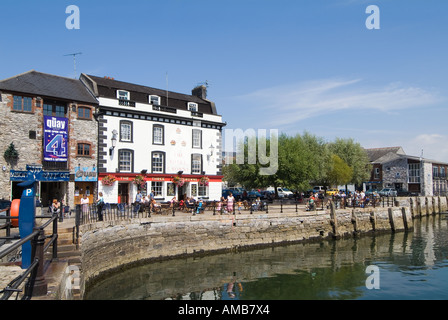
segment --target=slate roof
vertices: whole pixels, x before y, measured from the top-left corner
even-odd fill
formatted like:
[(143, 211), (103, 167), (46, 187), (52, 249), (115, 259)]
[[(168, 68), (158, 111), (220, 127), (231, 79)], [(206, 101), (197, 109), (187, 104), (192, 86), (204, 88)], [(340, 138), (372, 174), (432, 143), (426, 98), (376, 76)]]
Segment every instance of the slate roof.
[(370, 161), (373, 162), (377, 162), (377, 160), (389, 154), (390, 153), (394, 155), (405, 155), (405, 153), (402, 147), (385, 147), (383, 148), (377, 148), (365, 149), (365, 151), (366, 151)]
[(416, 156), (406, 155), (402, 147), (384, 147), (386, 148), (381, 148), (365, 149), (372, 164), (373, 163), (386, 163), (397, 159), (402, 158), (415, 161), (422, 161), (435, 164), (448, 165), (448, 163), (443, 162), (425, 158), (423, 158)]
[(96, 97), (102, 97), (116, 99), (116, 90), (123, 90), (131, 92), (131, 98), (130, 100), (141, 103), (148, 103), (148, 95), (156, 95), (161, 97), (161, 105), (187, 110), (187, 102), (194, 102), (198, 104), (198, 111), (203, 113), (212, 114), (216, 114), (216, 108), (213, 102), (198, 97), (194, 95), (189, 95), (171, 91), (168, 91), (168, 103), (166, 98), (167, 94), (166, 90), (120, 81), (110, 78), (100, 77), (92, 75), (82, 74), (80, 79), (83, 81), (89, 86)]
[(86, 103), (95, 105), (99, 103), (96, 98), (91, 94), (80, 80), (67, 78), (35, 71), (35, 69), (22, 74), (0, 81), (0, 90), (33, 95)]

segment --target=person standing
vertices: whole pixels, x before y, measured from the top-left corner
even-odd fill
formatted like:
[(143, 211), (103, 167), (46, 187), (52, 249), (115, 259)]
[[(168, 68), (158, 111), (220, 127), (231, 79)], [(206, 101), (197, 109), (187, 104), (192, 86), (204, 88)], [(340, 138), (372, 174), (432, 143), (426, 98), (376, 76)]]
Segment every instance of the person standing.
[(87, 214), (89, 210), (89, 198), (88, 198), (86, 193), (85, 195), (84, 193), (83, 198), (81, 198), (81, 205), (83, 214)]
[(104, 206), (104, 202), (103, 193), (101, 192), (99, 192), (98, 200), (97, 201), (97, 205), (98, 217), (99, 221), (103, 221), (103, 216), (102, 211)]
[(231, 192), (230, 192), (227, 198), (227, 211), (228, 213), (232, 213), (233, 211), (233, 207), (235, 199), (232, 194)]

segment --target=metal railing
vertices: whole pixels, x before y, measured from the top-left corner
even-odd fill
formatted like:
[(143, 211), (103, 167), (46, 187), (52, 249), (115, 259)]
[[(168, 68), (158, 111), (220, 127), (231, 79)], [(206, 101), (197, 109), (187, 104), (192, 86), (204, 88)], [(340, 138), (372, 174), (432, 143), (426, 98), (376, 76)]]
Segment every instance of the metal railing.
[[(0, 294), (4, 294), (0, 298), (0, 300), (8, 300), (16, 292), (16, 300), (23, 290), (19, 289), (23, 282), (27, 280), (24, 287), (25, 288), (21, 300), (29, 300), (34, 296), (42, 296), (47, 294), (47, 283), (45, 279), (45, 263), (44, 254), (52, 245), (52, 260), (57, 258), (57, 249), (58, 229), (57, 224), (58, 218), (57, 214), (50, 216), (37, 216), (36, 219), (50, 219), (42, 225), (34, 228), (34, 231), (28, 236), (23, 238), (11, 237), (10, 234), (5, 237), (0, 238), (4, 240), (19, 240), (4, 250), (0, 251), (0, 259), (18, 250), (26, 242), (31, 241), (31, 264), (23, 273), (11, 281), (4, 289), (0, 290)], [(53, 233), (47, 237), (44, 230), (51, 224), (53, 224)], [(13, 217), (8, 215), (1, 218), (6, 219), (10, 222), (13, 219), (18, 219), (18, 217)]]
[(396, 197), (375, 197), (363, 202), (358, 200), (345, 198), (341, 199), (327, 197), (323, 199), (317, 199), (312, 207), (308, 209), (308, 198), (296, 199), (282, 199), (271, 201), (265, 199), (258, 201), (252, 199), (241, 201), (234, 201), (231, 207), (218, 201), (203, 201), (203, 205), (200, 208), (197, 201), (192, 205), (185, 204), (181, 207), (177, 204), (173, 206), (169, 203), (159, 203), (156, 208), (146, 204), (112, 204), (106, 203), (100, 211), (96, 205), (91, 205), (85, 206), (77, 205), (75, 210), (76, 216), (75, 220), (76, 236), (79, 232), (79, 226), (100, 221), (129, 220), (129, 219), (148, 218), (152, 215), (167, 215), (176, 216), (176, 213), (183, 212), (187, 212), (193, 215), (206, 212), (213, 213), (213, 215), (248, 213), (262, 212), (266, 213), (273, 212), (296, 211), (303, 210), (323, 210), (329, 207), (329, 201), (335, 202), (336, 208), (374, 207), (389, 207), (395, 205)]
[(118, 99), (119, 103), (120, 106), (124, 106), (135, 107), (136, 105), (137, 104), (133, 101), (124, 99)]
[(175, 108), (170, 107), (166, 106), (157, 105), (153, 105), (153, 110), (156, 111), (161, 111), (165, 112), (172, 113), (176, 114), (177, 113), (177, 109)]
[[(10, 208), (5, 208), (7, 209), (0, 210), (0, 230), (5, 229), (6, 231), (6, 237), (10, 237), (11, 228), (12, 226), (11, 219), (6, 219), (5, 217), (10, 215)], [(6, 220), (3, 222), (1, 221)]]
[(395, 206), (396, 201), (396, 197), (392, 196), (371, 196), (366, 198), (362, 200), (354, 197), (332, 197), (332, 201), (334, 202), (337, 209), (354, 208), (358, 207), (359, 208), (374, 207), (372, 208), (381, 207), (391, 207)]

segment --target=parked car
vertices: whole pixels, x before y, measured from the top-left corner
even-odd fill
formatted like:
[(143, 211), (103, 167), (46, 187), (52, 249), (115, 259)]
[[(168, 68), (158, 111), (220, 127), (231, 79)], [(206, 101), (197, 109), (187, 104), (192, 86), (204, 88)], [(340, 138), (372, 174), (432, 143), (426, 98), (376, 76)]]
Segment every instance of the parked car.
[(393, 188), (385, 188), (381, 190), (377, 193), (381, 196), (397, 196), (397, 191)]
[[(279, 198), (293, 198), (294, 196), (294, 195), (289, 189), (280, 187), (277, 187), (277, 193)], [(274, 192), (275, 194), (275, 190), (274, 187), (270, 187), (265, 190), (267, 191)]]
[(228, 193), (233, 193), (232, 194), (235, 199), (239, 199), (242, 198), (242, 192), (239, 191), (234, 189), (223, 189), (222, 191), (222, 195), (225, 199), (230, 194)]
[(262, 196), (262, 194), (256, 190), (254, 189), (253, 189), (248, 192), (247, 193), (248, 198), (252, 199), (256, 198), (255, 199), (259, 197), (260, 199)]
[(273, 200), (275, 197), (275, 193), (273, 191), (269, 191), (265, 190), (263, 191), (261, 191), (261, 199), (269, 200)]
[(397, 196), (402, 197), (418, 196), (419, 194), (418, 192), (402, 191), (397, 191)]
[(375, 190), (368, 190), (365, 192), (366, 196), (373, 197), (371, 196), (377, 197), (379, 196), (378, 192)]
[(340, 192), (336, 189), (329, 189), (326, 191), (326, 195), (328, 196), (332, 196), (337, 194)]
[(228, 189), (231, 191), (234, 196), (239, 195), (243, 196), (241, 195), (243, 194), (245, 190), (243, 188), (237, 187), (229, 187)]
[(294, 193), (288, 189), (286, 188), (282, 188), (282, 192), (285, 198), (292, 198), (294, 197)]

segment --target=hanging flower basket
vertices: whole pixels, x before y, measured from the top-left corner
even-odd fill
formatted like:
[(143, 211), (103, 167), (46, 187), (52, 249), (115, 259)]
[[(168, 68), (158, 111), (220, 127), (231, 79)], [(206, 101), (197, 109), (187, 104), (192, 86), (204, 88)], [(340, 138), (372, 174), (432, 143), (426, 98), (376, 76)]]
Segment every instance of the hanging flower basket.
[(172, 182), (180, 187), (182, 187), (184, 185), (185, 181), (184, 179), (178, 176), (175, 176), (172, 181), (174, 181)]
[(116, 178), (115, 177), (111, 175), (109, 175), (105, 176), (102, 180), (103, 187), (104, 186), (111, 186), (116, 182)]
[(204, 176), (202, 177), (201, 177), (199, 182), (200, 184), (201, 185), (208, 186), (209, 184), (210, 179), (208, 177)]
[(141, 188), (145, 188), (146, 186), (146, 181), (145, 181), (143, 176), (142, 175), (138, 175), (134, 178), (133, 183), (137, 185)]

